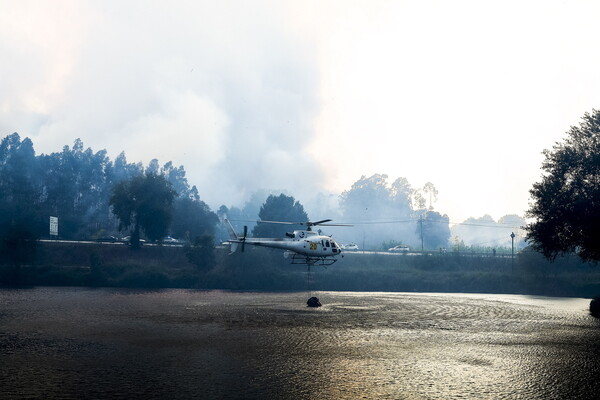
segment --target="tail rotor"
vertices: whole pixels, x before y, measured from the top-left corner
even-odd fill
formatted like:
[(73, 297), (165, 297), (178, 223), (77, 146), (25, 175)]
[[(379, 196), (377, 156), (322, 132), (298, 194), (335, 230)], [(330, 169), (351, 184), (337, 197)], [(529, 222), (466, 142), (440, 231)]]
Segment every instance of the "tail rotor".
[(242, 243), (241, 244), (241, 251), (243, 252), (245, 248), (245, 244), (247, 235), (248, 227), (244, 226), (243, 236), (239, 237), (236, 233), (234, 228), (228, 219), (224, 218), (225, 223), (230, 236), (230, 254), (236, 252), (238, 248), (238, 244)]
[(241, 241), (242, 246), (241, 247), (241, 251), (244, 252), (245, 248), (245, 244), (246, 240), (248, 227), (245, 224), (244, 229), (244, 230), (242, 238), (240, 239)]

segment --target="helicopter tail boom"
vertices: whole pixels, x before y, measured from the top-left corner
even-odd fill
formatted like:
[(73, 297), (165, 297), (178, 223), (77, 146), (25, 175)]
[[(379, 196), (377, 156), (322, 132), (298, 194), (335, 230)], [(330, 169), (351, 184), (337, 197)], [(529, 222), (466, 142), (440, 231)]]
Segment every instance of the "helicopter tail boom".
[(236, 252), (239, 246), (238, 246), (241, 242), (241, 248), (242, 252), (244, 251), (247, 233), (247, 226), (244, 226), (244, 236), (240, 238), (235, 232), (235, 231), (229, 220), (225, 218), (226, 226), (229, 233), (230, 239), (229, 244), (230, 242), (230, 254)]
[(235, 232), (235, 231), (229, 220), (226, 218), (225, 217), (224, 222), (226, 222), (226, 227), (228, 231), (230, 238), (231, 239), (238, 240), (239, 238)]

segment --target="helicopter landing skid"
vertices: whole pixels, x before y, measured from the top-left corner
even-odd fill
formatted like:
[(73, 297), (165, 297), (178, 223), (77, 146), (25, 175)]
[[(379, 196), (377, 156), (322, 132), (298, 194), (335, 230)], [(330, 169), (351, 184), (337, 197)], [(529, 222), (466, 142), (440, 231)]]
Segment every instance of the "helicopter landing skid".
[(314, 265), (329, 266), (335, 263), (338, 260), (333, 258), (317, 257), (313, 257), (303, 256), (295, 254), (291, 259), (291, 264), (306, 265), (310, 266)]

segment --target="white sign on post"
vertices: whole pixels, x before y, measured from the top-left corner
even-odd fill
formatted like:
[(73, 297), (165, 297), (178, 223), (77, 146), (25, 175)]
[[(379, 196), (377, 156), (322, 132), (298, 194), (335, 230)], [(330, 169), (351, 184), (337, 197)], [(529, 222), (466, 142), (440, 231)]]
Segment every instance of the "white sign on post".
[(58, 236), (58, 217), (54, 217), (50, 216), (49, 224), (50, 226), (50, 235), (53, 236)]

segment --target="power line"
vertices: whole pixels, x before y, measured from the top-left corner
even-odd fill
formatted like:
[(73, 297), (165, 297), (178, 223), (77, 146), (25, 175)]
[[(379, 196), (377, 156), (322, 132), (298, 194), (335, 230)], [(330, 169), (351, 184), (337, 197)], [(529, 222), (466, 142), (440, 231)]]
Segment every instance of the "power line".
[(449, 221), (450, 224), (468, 226), (486, 227), (491, 228), (498, 228), (509, 229), (513, 228), (518, 229), (522, 229), (520, 228), (522, 227), (513, 225), (496, 223), (496, 225), (479, 224), (475, 223), (464, 223), (466, 222), (461, 223)]
[(481, 246), (492, 243), (499, 244), (498, 242), (504, 241), (508, 241), (510, 238), (510, 236), (503, 236), (495, 239), (489, 240), (485, 242), (473, 243), (467, 245), (472, 247), (475, 246)]
[[(424, 222), (431, 223), (445, 223), (454, 225), (471, 226), (490, 228), (513, 229), (521, 229), (520, 226), (505, 224), (496, 223), (495, 225), (459, 222), (450, 221), (442, 220), (423, 220)], [(342, 224), (363, 225), (390, 224), (401, 223), (418, 222), (421, 220), (418, 218), (411, 218), (413, 219), (399, 220), (390, 220), (384, 221), (380, 220), (372, 221), (363, 221), (341, 222)]]
[(378, 221), (367, 221), (345, 222), (341, 222), (340, 224), (362, 225), (370, 225), (385, 224), (406, 223), (418, 221), (418, 219), (409, 219), (407, 220), (400, 220)]
[[(521, 226), (505, 224), (495, 223), (495, 225), (473, 223), (448, 221), (446, 220), (423, 220), (424, 222), (431, 223), (442, 223), (454, 225), (469, 226), (500, 229), (509, 229), (522, 230)], [(339, 224), (360, 225), (368, 225), (391, 224), (408, 223), (413, 222), (417, 223), (421, 220), (418, 218), (409, 218), (411, 219), (395, 220), (384, 220), (362, 221), (349, 221), (339, 222)], [(260, 220), (229, 219), (230, 221), (235, 222), (260, 223)], [(289, 223), (293, 225), (293, 222)]]

